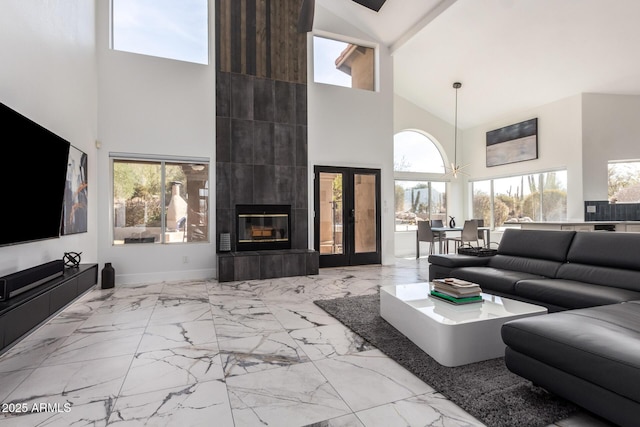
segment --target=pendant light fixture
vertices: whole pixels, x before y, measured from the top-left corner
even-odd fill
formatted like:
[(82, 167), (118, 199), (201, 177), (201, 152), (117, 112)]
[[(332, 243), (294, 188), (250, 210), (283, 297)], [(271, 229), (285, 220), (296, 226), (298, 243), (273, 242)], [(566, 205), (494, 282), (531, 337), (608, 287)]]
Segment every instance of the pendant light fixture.
[(455, 104), (454, 127), (454, 161), (450, 164), (452, 165), (446, 169), (450, 169), (450, 172), (454, 178), (457, 178), (459, 173), (465, 173), (460, 170), (466, 166), (462, 166), (458, 165), (457, 160), (457, 139), (458, 131), (457, 127), (458, 115), (458, 89), (462, 88), (462, 83), (458, 82), (454, 82), (453, 87), (455, 90)]

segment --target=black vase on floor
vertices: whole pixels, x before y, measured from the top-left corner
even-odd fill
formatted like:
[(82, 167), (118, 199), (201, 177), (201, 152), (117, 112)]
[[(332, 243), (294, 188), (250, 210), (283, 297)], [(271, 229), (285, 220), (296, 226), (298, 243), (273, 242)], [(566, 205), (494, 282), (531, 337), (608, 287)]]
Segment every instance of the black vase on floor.
[(454, 229), (456, 224), (453, 216), (450, 216), (449, 227)]
[(111, 263), (106, 263), (102, 271), (102, 276), (101, 285), (102, 289), (109, 289), (114, 287), (115, 277), (115, 271)]

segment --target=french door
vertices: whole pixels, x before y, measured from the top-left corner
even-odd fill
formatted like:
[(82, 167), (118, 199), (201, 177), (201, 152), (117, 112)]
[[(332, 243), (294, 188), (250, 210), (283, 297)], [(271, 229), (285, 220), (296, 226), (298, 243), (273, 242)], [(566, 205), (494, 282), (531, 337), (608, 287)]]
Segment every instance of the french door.
[(380, 169), (349, 168), (325, 166), (315, 166), (314, 211), (314, 235), (315, 249), (320, 253), (320, 267), (328, 267), (369, 264), (379, 264), (381, 259)]

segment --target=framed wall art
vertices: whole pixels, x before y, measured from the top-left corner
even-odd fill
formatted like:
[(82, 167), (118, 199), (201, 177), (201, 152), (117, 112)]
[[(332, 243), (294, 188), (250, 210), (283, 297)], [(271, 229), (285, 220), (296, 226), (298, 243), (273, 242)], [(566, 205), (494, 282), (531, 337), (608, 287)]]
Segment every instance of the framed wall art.
[(529, 120), (487, 132), (486, 137), (486, 166), (490, 167), (536, 159), (538, 158), (538, 119), (534, 118)]
[(87, 182), (88, 178), (87, 171), (87, 154), (73, 146), (70, 146), (67, 170), (67, 175), (64, 198), (61, 234), (66, 235), (87, 232), (87, 208), (88, 194)]

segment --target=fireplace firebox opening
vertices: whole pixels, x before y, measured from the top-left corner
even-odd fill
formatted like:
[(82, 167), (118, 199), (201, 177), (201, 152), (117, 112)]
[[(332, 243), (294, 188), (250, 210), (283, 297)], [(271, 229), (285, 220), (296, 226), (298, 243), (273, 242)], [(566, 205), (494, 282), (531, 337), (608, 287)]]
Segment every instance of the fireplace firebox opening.
[(283, 249), (291, 249), (291, 205), (236, 205), (236, 247), (237, 251), (276, 250)]

